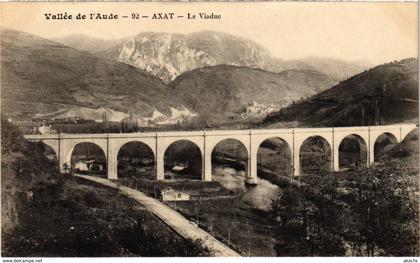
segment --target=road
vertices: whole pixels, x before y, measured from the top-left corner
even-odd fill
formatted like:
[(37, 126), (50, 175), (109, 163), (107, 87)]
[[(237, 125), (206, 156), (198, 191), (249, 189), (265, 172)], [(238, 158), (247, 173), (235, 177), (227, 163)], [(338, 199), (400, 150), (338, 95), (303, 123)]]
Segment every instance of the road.
[(166, 224), (183, 237), (192, 240), (201, 240), (202, 244), (209, 249), (214, 256), (233, 257), (239, 257), (240, 255), (216, 239), (211, 235), (197, 226), (195, 225), (180, 214), (156, 199), (147, 196), (141, 192), (118, 184), (107, 179), (106, 179), (78, 174), (74, 174), (74, 176), (95, 182), (119, 190), (124, 194), (140, 203), (152, 213), (158, 217)]

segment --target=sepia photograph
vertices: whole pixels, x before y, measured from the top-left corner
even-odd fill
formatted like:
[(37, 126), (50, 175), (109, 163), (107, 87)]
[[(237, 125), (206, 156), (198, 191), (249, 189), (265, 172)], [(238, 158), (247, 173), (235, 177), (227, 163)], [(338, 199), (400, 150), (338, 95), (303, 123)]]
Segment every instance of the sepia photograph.
[(419, 113), (418, 2), (70, 2), (1, 2), (0, 7), (1, 166), (1, 262), (24, 262), (4, 259), (86, 257), (91, 258), (186, 257), (402, 257), (412, 263), (419, 257)]

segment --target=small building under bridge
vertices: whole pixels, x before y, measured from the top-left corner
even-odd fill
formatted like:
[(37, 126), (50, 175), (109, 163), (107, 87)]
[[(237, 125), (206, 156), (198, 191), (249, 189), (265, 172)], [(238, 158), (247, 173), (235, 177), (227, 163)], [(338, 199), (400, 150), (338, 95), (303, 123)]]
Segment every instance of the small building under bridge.
[(162, 201), (189, 201), (190, 199), (190, 194), (188, 193), (176, 190), (170, 187), (168, 187), (162, 190), (160, 196)]

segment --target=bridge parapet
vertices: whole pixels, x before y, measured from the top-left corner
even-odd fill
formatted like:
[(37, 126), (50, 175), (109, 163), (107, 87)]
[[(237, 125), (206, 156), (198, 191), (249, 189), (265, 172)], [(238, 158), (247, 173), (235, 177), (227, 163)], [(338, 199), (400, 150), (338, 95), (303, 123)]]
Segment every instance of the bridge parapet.
[(159, 137), (191, 137), (204, 136), (205, 132), (206, 131), (178, 131), (172, 132), (167, 131), (163, 132), (158, 132), (155, 134)]
[(152, 138), (156, 137), (157, 133), (155, 132), (151, 132), (143, 133), (137, 132), (139, 133), (112, 133), (106, 134), (108, 138), (124, 139), (135, 138)]
[(292, 134), (294, 130), (293, 128), (286, 128), (284, 129), (258, 129), (250, 130), (251, 135), (252, 134), (259, 135), (273, 135), (280, 134), (278, 135), (287, 134)]
[(349, 132), (361, 132), (368, 131), (370, 130), (370, 126), (360, 126), (358, 127), (335, 127), (333, 128), (334, 132), (344, 132), (342, 133)]
[(399, 124), (385, 125), (371, 126), (367, 126), (370, 127), (370, 130), (385, 130), (392, 129), (409, 128), (413, 128), (417, 127), (417, 124), (413, 123), (403, 123)]
[(412, 123), (402, 123), (404, 124), (399, 124), (376, 126), (339, 127), (306, 128), (296, 128), (274, 129), (263, 129), (241, 130), (223, 130), (189, 131), (175, 131), (153, 132), (149, 132), (145, 133), (141, 132), (135, 133), (105, 133), (83, 134), (68, 134), (64, 133), (58, 134), (32, 135), (24, 135), (24, 137), (31, 140), (52, 139), (70, 139), (103, 138), (140, 138), (163, 137), (175, 137), (198, 136), (227, 136), (261, 134), (274, 134), (307, 133), (322, 133), (336, 131), (340, 132), (353, 131), (364, 131), (371, 130), (369, 131), (412, 130), (419, 125)]
[(29, 134), (31, 135), (24, 135), (24, 138), (30, 140), (36, 140), (53, 139), (59, 139), (60, 137), (60, 135), (58, 134), (44, 134), (46, 135), (34, 134), (35, 135)]
[(251, 132), (251, 130), (208, 130), (210, 131), (205, 131), (206, 136), (226, 136), (243, 135), (249, 135)]
[(333, 130), (333, 128), (327, 127), (323, 128), (295, 128), (294, 131), (295, 134), (300, 133), (321, 133), (332, 132)]

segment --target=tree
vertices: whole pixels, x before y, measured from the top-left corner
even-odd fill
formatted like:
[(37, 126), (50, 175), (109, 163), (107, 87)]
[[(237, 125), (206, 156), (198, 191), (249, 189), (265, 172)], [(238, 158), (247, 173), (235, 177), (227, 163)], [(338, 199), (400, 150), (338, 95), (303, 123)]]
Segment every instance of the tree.
[(354, 186), (350, 188), (349, 201), (351, 212), (349, 219), (353, 223), (349, 225), (348, 238), (355, 249), (368, 256), (384, 255), (401, 256), (408, 256), (416, 254), (418, 235), (418, 215), (416, 199), (413, 195), (416, 188), (408, 171), (397, 162), (389, 162), (386, 164), (382, 164), (369, 169), (364, 169), (359, 171), (359, 176), (354, 177)]
[(1, 150), (3, 159), (5, 155), (15, 152), (16, 152), (21, 150), (25, 142), (23, 137), (19, 130), (12, 123), (8, 122), (6, 117), (7, 116), (1, 115), (1, 143), (2, 145)]
[(225, 228), (227, 231), (227, 241), (230, 246), (231, 242), (231, 233), (236, 224), (236, 219), (234, 214), (229, 214), (228, 216), (227, 214), (225, 218), (223, 218), (223, 224)]
[(253, 227), (251, 223), (249, 218), (247, 218), (245, 223), (244, 226), (245, 229), (244, 230), (246, 237), (247, 241), (248, 239), (247, 255), (250, 256), (251, 256), (251, 250), (252, 242), (254, 238), (253, 234)]
[(311, 256), (310, 251), (307, 245), (307, 214), (310, 209), (307, 205), (306, 207), (305, 199), (298, 193), (297, 189), (287, 188), (283, 193), (278, 201), (274, 210), (276, 214), (276, 219), (281, 223), (275, 232), (276, 241), (275, 249), (278, 256)]
[[(414, 193), (418, 191), (417, 174), (410, 176), (410, 172), (398, 162), (389, 162), (369, 168), (361, 168), (352, 176), (341, 176), (330, 174), (309, 177), (303, 187), (286, 189), (281, 196), (274, 208), (274, 212), (280, 222), (275, 234), (277, 239), (276, 252), (282, 256), (324, 256), (343, 255), (350, 251), (352, 255), (371, 256), (411, 256), (418, 255), (418, 198)], [(350, 249), (346, 249), (346, 244), (350, 245)]]
[(277, 243), (275, 247), (276, 251), (279, 256), (341, 256), (345, 254), (345, 244), (342, 235), (343, 229), (344, 203), (338, 200), (338, 183), (336, 178), (331, 175), (313, 176), (309, 179), (310, 183), (298, 188), (289, 188), (284, 191), (275, 207), (277, 220), (281, 222), (276, 231), (276, 235)]

